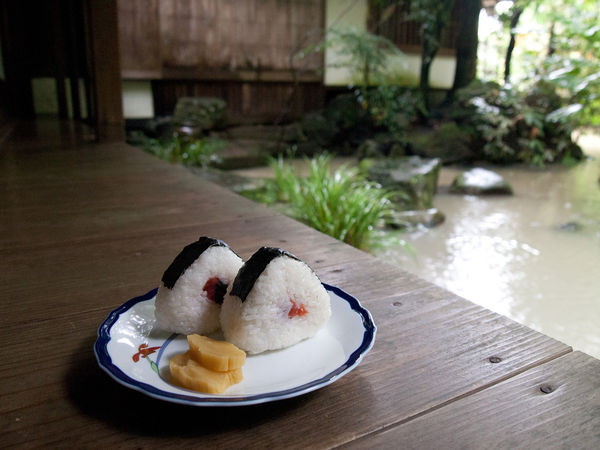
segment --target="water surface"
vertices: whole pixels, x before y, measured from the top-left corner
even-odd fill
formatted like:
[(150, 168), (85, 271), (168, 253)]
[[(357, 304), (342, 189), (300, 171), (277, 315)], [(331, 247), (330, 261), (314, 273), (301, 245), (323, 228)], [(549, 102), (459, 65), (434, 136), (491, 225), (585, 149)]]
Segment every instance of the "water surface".
[(414, 256), (401, 249), (383, 249), (376, 253), (429, 281), (444, 287), (474, 302), (566, 343), (600, 359), (600, 161), (595, 158), (570, 169), (559, 165), (541, 170), (522, 168), (492, 168), (512, 185), (515, 195), (508, 197), (481, 197), (448, 194), (447, 188), (460, 169), (444, 169), (440, 175), (439, 192), (434, 201), (436, 207), (446, 214), (446, 222), (433, 230), (419, 230), (403, 235), (414, 248)]

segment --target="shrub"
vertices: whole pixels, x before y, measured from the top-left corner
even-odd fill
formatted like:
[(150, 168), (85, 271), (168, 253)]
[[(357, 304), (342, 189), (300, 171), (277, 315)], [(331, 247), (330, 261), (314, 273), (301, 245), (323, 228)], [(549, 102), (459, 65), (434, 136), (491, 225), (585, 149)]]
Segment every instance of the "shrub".
[(337, 154), (351, 153), (367, 138), (378, 132), (388, 133), (396, 140), (403, 141), (407, 128), (417, 117), (417, 111), (424, 112), (420, 96), (416, 95), (416, 91), (398, 86), (409, 84), (414, 85), (418, 82), (406, 71), (406, 57), (393, 42), (382, 36), (352, 27), (333, 27), (326, 30), (325, 38), (316, 45), (309, 46), (298, 53), (295, 57), (303, 57), (315, 51), (323, 51), (327, 48), (330, 53), (328, 66), (347, 69), (350, 76), (347, 93), (339, 95), (333, 99), (322, 113), (312, 115), (303, 121), (302, 126), (304, 135), (307, 140), (316, 142), (321, 148), (335, 148)]
[(367, 108), (375, 126), (379, 129), (386, 131), (398, 136), (403, 136), (407, 128), (417, 119), (419, 112), (422, 112), (422, 106), (419, 99), (414, 90), (393, 85), (383, 84), (368, 90), (364, 95)]
[(320, 231), (356, 247), (365, 248), (369, 246), (374, 228), (388, 215), (392, 208), (388, 193), (375, 183), (369, 182), (359, 175), (357, 170), (343, 166), (331, 173), (331, 156), (321, 155), (309, 160), (309, 175), (305, 178), (299, 177), (290, 164), (285, 163), (284, 158), (271, 159), (270, 163), (275, 175), (274, 189), (277, 193), (270, 198), (285, 202), (289, 207), (289, 214), (295, 218)]
[(558, 162), (565, 158), (579, 159), (583, 157), (582, 150), (571, 140), (572, 126), (569, 120), (569, 116), (560, 105), (551, 85), (545, 84), (537, 84), (530, 93), (522, 93), (513, 88), (502, 87), (492, 82), (485, 83), (476, 82), (457, 92), (451, 116), (461, 128), (470, 134), (475, 156), (496, 163), (505, 164), (519, 162), (541, 166), (547, 163)]

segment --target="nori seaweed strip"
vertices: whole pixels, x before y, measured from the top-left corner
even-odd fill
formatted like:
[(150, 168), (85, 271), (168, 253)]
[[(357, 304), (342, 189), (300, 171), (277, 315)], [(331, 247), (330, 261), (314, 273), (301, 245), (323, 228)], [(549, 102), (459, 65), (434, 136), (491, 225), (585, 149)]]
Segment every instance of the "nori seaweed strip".
[(300, 259), (287, 251), (279, 248), (267, 247), (262, 247), (256, 251), (246, 263), (242, 266), (234, 280), (230, 294), (239, 297), (243, 303), (253, 287), (257, 279), (271, 261), (275, 258), (283, 256), (287, 256), (296, 260), (301, 261)]
[(185, 270), (197, 260), (200, 255), (210, 247), (217, 246), (229, 247), (225, 242), (212, 238), (203, 236), (197, 241), (184, 247), (182, 251), (178, 254), (162, 276), (162, 281), (165, 287), (172, 289), (179, 278), (185, 271)]

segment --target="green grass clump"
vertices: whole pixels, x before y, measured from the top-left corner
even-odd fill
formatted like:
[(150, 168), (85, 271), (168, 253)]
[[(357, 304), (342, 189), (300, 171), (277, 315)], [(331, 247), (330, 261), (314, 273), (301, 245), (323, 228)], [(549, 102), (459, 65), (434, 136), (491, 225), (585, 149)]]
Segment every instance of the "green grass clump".
[(308, 177), (299, 177), (290, 164), (286, 164), (282, 157), (269, 161), (275, 176), (271, 199), (287, 203), (290, 215), (318, 230), (358, 248), (368, 248), (373, 232), (376, 226), (381, 223), (392, 207), (388, 193), (376, 184), (367, 180), (358, 174), (358, 170), (343, 166), (331, 172), (331, 156), (321, 155), (310, 160), (310, 169)]
[(211, 137), (193, 138), (186, 136), (172, 136), (160, 139), (147, 137), (141, 133), (135, 133), (130, 137), (129, 142), (133, 145), (139, 146), (147, 152), (167, 161), (181, 163), (188, 166), (200, 167), (204, 168), (221, 162), (220, 151), (226, 146), (226, 142), (221, 139)]

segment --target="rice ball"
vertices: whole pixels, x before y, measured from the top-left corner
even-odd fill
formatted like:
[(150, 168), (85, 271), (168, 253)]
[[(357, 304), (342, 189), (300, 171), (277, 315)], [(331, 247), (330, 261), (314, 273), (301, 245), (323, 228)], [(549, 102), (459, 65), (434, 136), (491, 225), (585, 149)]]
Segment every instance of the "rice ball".
[(250, 353), (256, 353), (288, 347), (313, 336), (326, 324), (331, 314), (330, 299), (329, 295), (317, 276), (309, 266), (288, 252), (277, 248), (264, 247), (259, 250), (242, 266), (224, 300), (221, 311), (221, 324), (226, 340)]
[(219, 329), (221, 305), (228, 286), (233, 280), (243, 264), (242, 260), (227, 244), (222, 241), (202, 236), (198, 241), (188, 245), (180, 252), (164, 273), (155, 301), (155, 314), (157, 327), (164, 330), (184, 334), (209, 334)]

